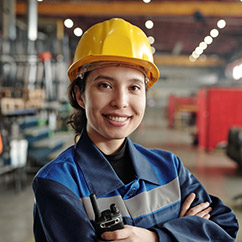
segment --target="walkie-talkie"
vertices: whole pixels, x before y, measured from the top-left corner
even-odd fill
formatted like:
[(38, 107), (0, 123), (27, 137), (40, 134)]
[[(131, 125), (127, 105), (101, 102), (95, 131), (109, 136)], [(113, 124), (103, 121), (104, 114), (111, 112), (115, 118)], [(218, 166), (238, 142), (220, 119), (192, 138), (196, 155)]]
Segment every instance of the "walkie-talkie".
[(124, 224), (123, 221), (122, 216), (115, 203), (110, 205), (110, 209), (105, 210), (101, 212), (100, 211), (98, 206), (97, 201), (95, 194), (91, 194), (90, 197), (91, 203), (94, 211), (95, 217), (95, 226), (97, 237), (100, 238), (100, 235), (104, 232), (109, 231), (113, 231), (115, 230), (124, 228)]

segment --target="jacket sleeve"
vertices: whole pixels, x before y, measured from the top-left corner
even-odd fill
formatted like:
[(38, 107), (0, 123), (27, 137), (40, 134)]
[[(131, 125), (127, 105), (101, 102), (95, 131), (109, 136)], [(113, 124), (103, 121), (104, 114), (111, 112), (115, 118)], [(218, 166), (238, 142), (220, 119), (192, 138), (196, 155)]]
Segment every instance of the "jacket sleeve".
[(50, 180), (36, 177), (33, 182), (33, 189), (35, 194), (34, 217), (34, 236), (36, 242), (60, 242), (73, 241), (84, 242), (88, 241), (92, 242), (96, 241), (95, 231), (85, 211), (82, 203), (80, 199), (71, 191), (63, 185), (57, 182)]
[(157, 232), (160, 242), (182, 241), (191, 242), (204, 241), (208, 241), (229, 242), (236, 241), (236, 237), (238, 230), (238, 223), (236, 219), (235, 215), (231, 209), (229, 208), (218, 198), (208, 194), (200, 182), (196, 179), (194, 175), (186, 169), (178, 159), (179, 169), (179, 178), (181, 193), (181, 203), (183, 203), (187, 196), (193, 192), (196, 194), (196, 198), (192, 206), (194, 206), (200, 203), (208, 201), (212, 208), (211, 216), (209, 220), (196, 216), (188, 216), (180, 218), (175, 219), (167, 222), (163, 224), (158, 224), (153, 230)]

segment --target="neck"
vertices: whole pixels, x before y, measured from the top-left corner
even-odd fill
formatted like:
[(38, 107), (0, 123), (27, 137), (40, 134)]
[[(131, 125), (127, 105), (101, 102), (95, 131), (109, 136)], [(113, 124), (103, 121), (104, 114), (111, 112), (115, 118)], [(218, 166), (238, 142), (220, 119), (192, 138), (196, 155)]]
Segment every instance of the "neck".
[(106, 155), (110, 155), (114, 154), (118, 152), (122, 146), (124, 142), (124, 139), (120, 140), (113, 140), (109, 142), (101, 142), (96, 144), (97, 147)]
[(106, 155), (110, 155), (114, 154), (118, 152), (122, 146), (122, 143), (123, 145), (125, 139), (119, 139), (117, 140), (113, 140), (106, 142), (96, 142), (95, 145)]
[(122, 146), (125, 140), (125, 138), (117, 139), (105, 139), (95, 136), (95, 139), (88, 131), (87, 133), (89, 137), (92, 141), (98, 148), (99, 149), (106, 155), (110, 155), (114, 154), (118, 152)]

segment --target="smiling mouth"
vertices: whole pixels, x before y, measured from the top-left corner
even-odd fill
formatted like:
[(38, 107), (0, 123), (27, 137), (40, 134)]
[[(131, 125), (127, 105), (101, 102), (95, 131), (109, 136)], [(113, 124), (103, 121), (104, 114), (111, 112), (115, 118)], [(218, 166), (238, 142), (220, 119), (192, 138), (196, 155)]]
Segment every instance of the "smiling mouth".
[(125, 117), (111, 116), (106, 116), (108, 119), (116, 122), (122, 122), (126, 121), (129, 117)]

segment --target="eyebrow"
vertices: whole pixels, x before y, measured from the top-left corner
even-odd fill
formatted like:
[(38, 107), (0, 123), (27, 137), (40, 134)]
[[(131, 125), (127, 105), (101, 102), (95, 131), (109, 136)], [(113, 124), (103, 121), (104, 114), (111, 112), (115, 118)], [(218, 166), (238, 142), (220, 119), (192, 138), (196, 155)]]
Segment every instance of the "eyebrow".
[[(115, 81), (115, 78), (108, 76), (104, 75), (101, 75), (97, 76), (94, 80), (94, 82), (99, 80), (100, 79), (105, 79), (111, 81)], [(132, 78), (128, 80), (130, 83), (133, 82), (144, 84), (145, 84), (145, 80), (142, 80), (138, 78)]]
[(115, 79), (109, 76), (104, 75), (101, 75), (97, 76), (94, 80), (94, 81), (98, 81), (100, 79), (104, 79), (112, 81), (116, 80)]

